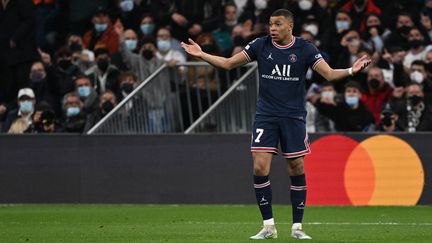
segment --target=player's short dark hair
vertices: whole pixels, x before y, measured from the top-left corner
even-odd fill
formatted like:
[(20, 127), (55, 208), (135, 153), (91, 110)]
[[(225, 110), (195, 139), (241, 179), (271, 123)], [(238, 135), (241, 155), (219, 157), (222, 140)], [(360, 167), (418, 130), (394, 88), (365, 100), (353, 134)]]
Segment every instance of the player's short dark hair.
[(283, 16), (288, 19), (288, 20), (293, 21), (294, 19), (292, 12), (286, 9), (279, 9), (275, 11), (271, 14), (271, 17), (278, 16)]

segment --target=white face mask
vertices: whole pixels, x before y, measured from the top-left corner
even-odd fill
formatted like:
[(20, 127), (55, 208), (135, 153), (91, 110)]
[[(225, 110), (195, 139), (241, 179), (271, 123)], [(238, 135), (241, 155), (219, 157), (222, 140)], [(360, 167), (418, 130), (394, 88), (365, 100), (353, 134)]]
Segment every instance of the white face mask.
[(304, 28), (305, 31), (309, 31), (313, 36), (317, 36), (318, 32), (318, 26), (314, 24), (309, 24), (311, 25), (306, 25)]
[(305, 0), (300, 0), (298, 3), (300, 9), (306, 11), (311, 9), (313, 5), (312, 2), (313, 1)]
[(324, 98), (328, 98), (333, 99), (334, 97), (334, 92), (332, 91), (323, 91), (321, 94), (322, 97)]
[(266, 8), (267, 6), (267, 0), (254, 0), (254, 3), (257, 10), (262, 10)]
[(421, 84), (423, 82), (424, 78), (422, 73), (418, 71), (415, 71), (410, 74), (410, 79), (413, 81)]

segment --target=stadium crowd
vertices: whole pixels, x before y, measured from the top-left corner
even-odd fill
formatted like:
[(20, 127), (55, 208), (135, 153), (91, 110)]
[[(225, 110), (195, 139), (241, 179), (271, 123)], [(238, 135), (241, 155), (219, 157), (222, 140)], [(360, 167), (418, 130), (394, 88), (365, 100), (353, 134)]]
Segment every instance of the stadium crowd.
[(180, 48), (180, 42), (191, 38), (197, 41), (205, 52), (228, 56), (241, 51), (247, 43), (257, 37), (268, 34), (267, 22), (274, 9), (285, 8), (291, 10), (295, 17), (294, 34), (314, 43), (328, 63), (335, 68), (349, 68), (357, 58), (365, 54), (372, 56), (375, 64), (354, 77), (336, 82), (327, 82), (311, 69), (307, 70), (307, 124), (309, 132), (348, 131), (380, 131), (384, 132), (403, 131), (412, 132), (432, 130), (432, 0), (397, 0), (393, 1), (349, 0), (342, 1), (326, 0), (132, 0), (1, 0), (0, 5), (0, 117), (1, 132), (7, 133), (42, 133), (61, 132), (84, 133), (114, 107), (142, 81), (164, 63), (171, 67), (191, 59)]

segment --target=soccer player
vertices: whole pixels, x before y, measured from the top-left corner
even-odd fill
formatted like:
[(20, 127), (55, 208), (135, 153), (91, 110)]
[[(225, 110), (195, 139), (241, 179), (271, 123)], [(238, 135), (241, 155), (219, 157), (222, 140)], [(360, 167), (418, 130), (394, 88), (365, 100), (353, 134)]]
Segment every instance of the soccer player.
[(338, 80), (356, 74), (370, 64), (371, 60), (366, 56), (359, 58), (349, 69), (333, 69), (326, 63), (317, 49), (313, 44), (298, 37), (293, 36), (293, 14), (288, 10), (280, 9), (272, 13), (269, 22), (270, 35), (255, 39), (246, 46), (243, 51), (229, 58), (211, 55), (202, 51), (200, 47), (190, 38), (188, 44), (181, 42), (182, 46), (188, 54), (201, 59), (217, 67), (230, 70), (252, 61), (258, 61), (259, 81), (259, 97), (257, 103), (257, 109), (253, 129), (253, 135), (251, 149), (253, 160), (254, 185), (257, 201), (263, 220), (263, 227), (261, 231), (249, 239), (266, 239), (277, 238), (277, 232), (272, 212), (272, 194), (269, 173), (273, 154), (277, 154), (277, 147), (279, 142), (283, 155), (287, 161), (288, 173), (291, 179), (291, 196), (293, 219), (291, 237), (298, 239), (312, 239), (302, 230), (302, 222), (303, 214), (306, 203), (306, 182), (304, 168), (304, 156), (310, 152), (305, 122), (306, 113), (305, 106), (305, 73), (310, 66), (327, 80)]

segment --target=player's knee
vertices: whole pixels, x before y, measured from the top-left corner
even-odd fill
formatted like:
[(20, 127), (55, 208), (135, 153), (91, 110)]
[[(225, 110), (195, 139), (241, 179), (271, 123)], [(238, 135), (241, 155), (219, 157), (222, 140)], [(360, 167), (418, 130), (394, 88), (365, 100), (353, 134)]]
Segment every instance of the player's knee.
[(254, 175), (259, 176), (267, 176), (269, 173), (268, 169), (266, 168), (267, 167), (261, 164), (256, 164), (255, 162), (253, 170)]
[(304, 162), (303, 158), (298, 158), (290, 160), (289, 159), (288, 163), (290, 174), (293, 176), (301, 175), (305, 173), (304, 168)]

